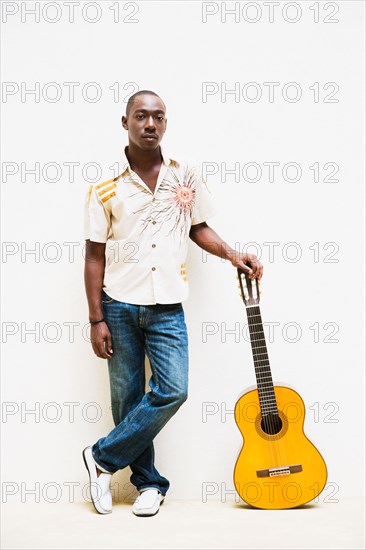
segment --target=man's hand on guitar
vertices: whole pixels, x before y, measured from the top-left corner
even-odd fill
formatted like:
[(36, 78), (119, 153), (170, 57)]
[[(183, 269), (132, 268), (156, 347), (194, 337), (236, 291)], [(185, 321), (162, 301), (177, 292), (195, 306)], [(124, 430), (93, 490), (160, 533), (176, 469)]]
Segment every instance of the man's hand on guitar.
[[(237, 251), (233, 251), (229, 258), (233, 266), (237, 268), (240, 268), (244, 271), (248, 272), (250, 280), (256, 278), (259, 280), (263, 277), (263, 266), (256, 256), (252, 254), (243, 254)], [(249, 264), (249, 268), (246, 264)]]

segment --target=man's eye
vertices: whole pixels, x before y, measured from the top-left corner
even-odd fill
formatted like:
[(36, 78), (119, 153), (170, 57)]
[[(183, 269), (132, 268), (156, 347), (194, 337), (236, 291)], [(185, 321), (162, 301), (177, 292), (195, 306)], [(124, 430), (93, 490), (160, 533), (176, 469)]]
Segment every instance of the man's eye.
[(138, 117), (136, 118), (140, 119), (144, 117), (144, 115), (141, 114), (136, 116)]

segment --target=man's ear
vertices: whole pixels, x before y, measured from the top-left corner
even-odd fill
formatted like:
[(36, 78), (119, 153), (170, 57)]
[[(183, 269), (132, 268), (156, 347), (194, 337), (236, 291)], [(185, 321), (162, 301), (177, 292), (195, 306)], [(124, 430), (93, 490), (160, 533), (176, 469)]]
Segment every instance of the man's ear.
[(122, 125), (125, 130), (128, 130), (128, 121), (127, 117), (123, 115), (122, 118)]
[(167, 125), (168, 119), (166, 119), (165, 122), (165, 127), (164, 134), (167, 128)]

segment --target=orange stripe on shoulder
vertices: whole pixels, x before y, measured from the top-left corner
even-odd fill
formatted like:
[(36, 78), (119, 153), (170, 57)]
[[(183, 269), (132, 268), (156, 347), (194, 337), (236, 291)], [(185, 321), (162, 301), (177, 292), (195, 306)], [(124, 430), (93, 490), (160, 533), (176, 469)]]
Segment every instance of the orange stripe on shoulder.
[(103, 202), (106, 202), (107, 200), (116, 195), (116, 192), (113, 192), (101, 198), (102, 203)]
[(114, 188), (118, 187), (117, 186), (114, 182), (113, 184), (107, 187), (105, 187), (100, 191), (98, 191), (98, 195), (101, 196), (103, 195)]
[[(97, 190), (103, 188), (103, 192), (106, 191), (106, 186), (115, 182), (125, 173), (123, 172), (117, 176), (99, 184), (95, 186), (96, 191)], [(100, 192), (99, 194), (101, 194)]]
[(115, 181), (116, 178), (112, 178), (112, 179), (106, 181), (101, 183), (101, 184), (96, 185), (95, 188), (97, 190)]

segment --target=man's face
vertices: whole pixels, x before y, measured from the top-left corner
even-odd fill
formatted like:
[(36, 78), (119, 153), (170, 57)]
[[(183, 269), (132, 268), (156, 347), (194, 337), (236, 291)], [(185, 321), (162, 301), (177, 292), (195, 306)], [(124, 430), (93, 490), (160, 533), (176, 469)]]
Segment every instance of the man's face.
[(153, 150), (158, 146), (162, 139), (166, 129), (167, 122), (164, 104), (160, 98), (153, 95), (148, 94), (146, 95), (140, 95), (136, 97), (129, 113), (128, 117), (122, 116), (122, 125), (128, 131), (129, 141), (134, 143), (140, 148), (144, 150)]

